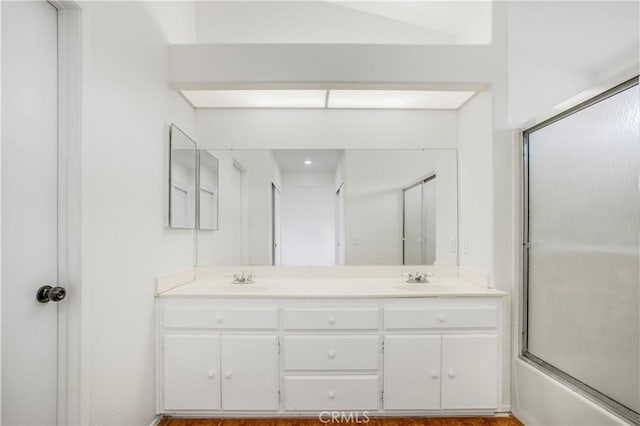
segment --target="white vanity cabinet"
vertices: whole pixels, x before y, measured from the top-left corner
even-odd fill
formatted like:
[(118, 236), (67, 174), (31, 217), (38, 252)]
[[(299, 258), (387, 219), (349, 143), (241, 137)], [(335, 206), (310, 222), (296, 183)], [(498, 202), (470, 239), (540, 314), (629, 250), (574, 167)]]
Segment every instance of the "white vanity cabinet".
[(314, 415), (326, 411), (365, 411), (372, 415), (415, 415), (469, 413), (490, 414), (498, 408), (501, 389), (502, 297), (456, 297), (304, 298), (252, 297), (158, 297), (158, 413), (218, 416), (239, 414), (256, 415)]
[(277, 411), (279, 407), (279, 338), (277, 331), (279, 324), (278, 308), (267, 306), (244, 307), (240, 306), (220, 306), (204, 300), (182, 300), (161, 302), (158, 312), (158, 339), (161, 343), (158, 359), (159, 367), (158, 411), (163, 413), (214, 412), (221, 410), (234, 412), (255, 411)]
[(378, 411), (381, 397), (381, 379), (380, 370), (382, 350), (381, 338), (379, 332), (381, 316), (380, 308), (376, 306), (359, 307), (355, 306), (336, 306), (327, 305), (319, 307), (311, 306), (300, 306), (284, 307), (282, 311), (283, 335), (283, 362), (284, 410), (290, 412), (302, 411), (357, 410)]
[(274, 335), (261, 336), (257, 335), (223, 335), (221, 341), (221, 371), (222, 375), (221, 408), (225, 410), (235, 411), (258, 410), (272, 411), (278, 409), (278, 337)]
[(161, 348), (162, 358), (163, 397), (165, 410), (218, 410), (220, 406), (220, 339), (218, 335), (205, 335), (186, 333), (182, 334), (168, 334), (163, 336)]
[(440, 408), (441, 374), (441, 356), (442, 340), (440, 335), (387, 335), (384, 341), (384, 408), (390, 410), (428, 410)]
[(498, 406), (498, 387), (499, 343), (498, 334), (500, 307), (494, 299), (466, 299), (436, 299), (423, 304), (413, 302), (411, 306), (403, 306), (399, 303), (386, 307), (384, 318), (385, 340), (384, 366), (385, 390), (385, 410), (414, 410), (437, 409), (449, 410), (494, 409)]

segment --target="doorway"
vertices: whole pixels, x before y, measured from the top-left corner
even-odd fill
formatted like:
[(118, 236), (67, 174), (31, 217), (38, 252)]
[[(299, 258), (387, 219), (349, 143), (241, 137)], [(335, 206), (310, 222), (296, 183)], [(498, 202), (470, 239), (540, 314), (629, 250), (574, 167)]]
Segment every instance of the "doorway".
[(59, 387), (63, 373), (60, 368), (59, 303), (38, 303), (35, 292), (43, 285), (56, 286), (60, 279), (59, 260), (59, 206), (58, 85), (58, 10), (47, 2), (2, 2), (2, 278), (2, 423), (15, 425), (26, 424), (57, 424), (62, 403)]

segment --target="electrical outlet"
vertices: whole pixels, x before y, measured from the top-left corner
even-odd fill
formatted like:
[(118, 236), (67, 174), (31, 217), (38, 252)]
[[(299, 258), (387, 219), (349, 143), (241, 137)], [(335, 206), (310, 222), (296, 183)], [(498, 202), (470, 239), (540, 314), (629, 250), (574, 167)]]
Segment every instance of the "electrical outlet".
[(455, 253), (456, 249), (456, 239), (454, 238), (453, 237), (450, 241), (450, 247), (449, 249), (450, 253)]
[(466, 237), (463, 241), (463, 253), (465, 254), (469, 254), (470, 250), (470, 240), (467, 238)]

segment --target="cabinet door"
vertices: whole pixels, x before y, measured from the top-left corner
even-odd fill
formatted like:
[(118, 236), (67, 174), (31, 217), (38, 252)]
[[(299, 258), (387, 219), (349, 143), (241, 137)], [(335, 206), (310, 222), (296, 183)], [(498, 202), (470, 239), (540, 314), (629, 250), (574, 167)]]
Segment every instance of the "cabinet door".
[(483, 408), (492, 409), (497, 407), (497, 395), (498, 377), (497, 373), (498, 359), (498, 351), (497, 336), (493, 334), (484, 334), (480, 335), (445, 335), (442, 339), (443, 348), (442, 352), (443, 362), (442, 378), (443, 382), (442, 391), (442, 409), (478, 409)]
[(441, 335), (399, 335), (397, 336), (385, 336), (384, 353), (384, 408), (389, 410), (398, 409), (440, 409), (440, 403)]
[(227, 335), (222, 337), (221, 363), (222, 369), (222, 409), (227, 410), (278, 410), (278, 343), (277, 336), (237, 336)]
[(164, 336), (163, 349), (163, 359), (164, 407), (165, 411), (178, 410), (216, 410), (220, 408), (219, 351), (220, 345), (218, 335), (197, 335), (169, 334)]

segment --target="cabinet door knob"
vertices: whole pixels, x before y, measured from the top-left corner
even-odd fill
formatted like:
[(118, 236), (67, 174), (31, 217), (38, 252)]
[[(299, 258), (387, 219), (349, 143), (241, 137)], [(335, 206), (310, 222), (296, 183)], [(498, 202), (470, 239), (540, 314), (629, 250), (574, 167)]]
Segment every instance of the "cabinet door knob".
[(220, 324), (223, 323), (224, 319), (222, 315), (220, 314), (219, 313), (216, 317), (216, 323)]
[(332, 359), (335, 358), (336, 354), (335, 350), (331, 349), (328, 352), (328, 357)]
[(439, 314), (437, 318), (440, 323), (444, 323), (446, 320), (446, 318), (444, 314)]
[(207, 373), (207, 377), (210, 379), (213, 379), (215, 376), (215, 371), (213, 370), (209, 370), (208, 375)]
[(331, 315), (328, 318), (328, 323), (331, 324), (335, 324), (336, 320), (335, 316)]
[(436, 370), (432, 370), (430, 373), (431, 378), (434, 379), (438, 379), (439, 375), (439, 374)]
[(331, 399), (335, 399), (335, 395), (336, 396), (334, 391), (333, 390), (329, 390), (328, 393), (328, 398)]
[(225, 373), (225, 377), (226, 379), (230, 379), (231, 378), (233, 373), (232, 370), (227, 370)]
[(455, 378), (455, 372), (452, 370), (448, 370), (448, 374), (447, 372), (449, 378)]

